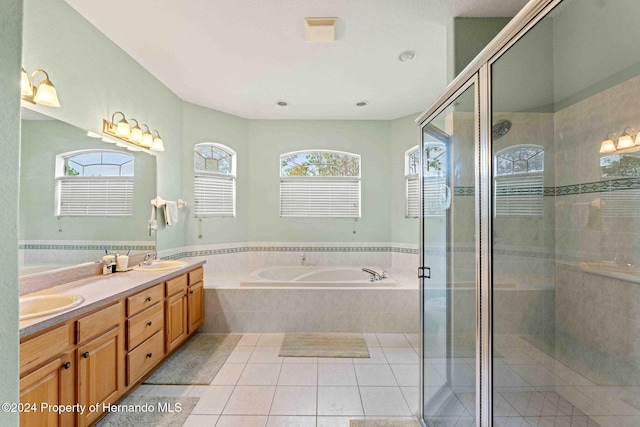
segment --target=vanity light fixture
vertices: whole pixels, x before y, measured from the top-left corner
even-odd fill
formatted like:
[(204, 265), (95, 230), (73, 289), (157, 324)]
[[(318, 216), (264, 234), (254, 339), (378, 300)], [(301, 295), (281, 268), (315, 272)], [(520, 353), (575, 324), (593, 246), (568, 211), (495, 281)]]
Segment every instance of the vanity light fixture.
[(616, 147), (619, 151), (620, 150), (633, 147), (635, 145), (634, 140), (636, 133), (635, 129), (629, 127), (624, 129), (623, 133), (618, 140)]
[[(117, 111), (112, 115), (111, 120), (103, 119), (103, 132), (108, 135), (116, 138), (127, 143), (117, 142), (117, 146), (125, 147), (133, 151), (164, 151), (164, 144), (157, 129), (151, 132), (148, 125), (139, 123), (136, 119), (131, 118), (127, 120), (124, 113)], [(107, 141), (105, 137), (102, 141), (115, 143), (117, 141)]]
[(614, 133), (609, 133), (605, 139), (601, 144), (601, 146), (599, 152), (602, 153), (611, 153), (616, 151), (616, 145), (614, 140), (616, 140), (618, 136)]
[[(23, 67), (21, 73), (21, 99), (32, 104), (37, 104), (50, 107), (60, 107), (60, 105), (55, 87), (49, 79), (47, 72), (41, 69), (37, 70), (32, 74), (30, 79), (26, 71)], [(44, 73), (45, 78), (37, 84), (34, 84), (35, 76), (39, 73)]]

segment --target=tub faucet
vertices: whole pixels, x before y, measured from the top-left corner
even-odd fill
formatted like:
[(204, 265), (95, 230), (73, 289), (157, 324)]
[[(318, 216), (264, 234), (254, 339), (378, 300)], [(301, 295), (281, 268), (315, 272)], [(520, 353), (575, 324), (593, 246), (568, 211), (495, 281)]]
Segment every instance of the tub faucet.
[(375, 282), (379, 281), (383, 278), (380, 274), (373, 270), (366, 268), (362, 268), (362, 271), (367, 273), (371, 275), (370, 280), (371, 282)]

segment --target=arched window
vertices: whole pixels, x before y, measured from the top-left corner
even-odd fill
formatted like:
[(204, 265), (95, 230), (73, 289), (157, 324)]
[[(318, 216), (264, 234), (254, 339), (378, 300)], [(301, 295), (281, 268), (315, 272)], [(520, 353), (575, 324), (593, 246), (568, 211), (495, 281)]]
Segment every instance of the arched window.
[(542, 146), (536, 145), (515, 145), (497, 152), (495, 159), (495, 216), (543, 216), (543, 202), (544, 190), (543, 183), (544, 161), (544, 151)]
[(235, 217), (236, 169), (236, 153), (228, 147), (218, 143), (199, 143), (194, 148), (194, 192), (195, 204), (194, 213), (195, 217)]
[(134, 156), (122, 152), (109, 150), (82, 150), (60, 154), (56, 158), (56, 186), (55, 209), (57, 216), (128, 216), (133, 215)]
[[(440, 142), (431, 142), (425, 144), (425, 149), (424, 158), (426, 162), (423, 180), (423, 187), (425, 210), (425, 216), (437, 216), (444, 215), (446, 210), (447, 204), (443, 202), (443, 197), (447, 196), (446, 178), (445, 145)], [(420, 159), (420, 153), (419, 146), (415, 146), (405, 152), (405, 172), (406, 194), (406, 218), (418, 218), (420, 213), (419, 181)]]
[(280, 155), (280, 217), (310, 217), (359, 218), (361, 214), (360, 207), (361, 189), (360, 182), (361, 175), (360, 156), (352, 153), (328, 150), (311, 150), (287, 153)]

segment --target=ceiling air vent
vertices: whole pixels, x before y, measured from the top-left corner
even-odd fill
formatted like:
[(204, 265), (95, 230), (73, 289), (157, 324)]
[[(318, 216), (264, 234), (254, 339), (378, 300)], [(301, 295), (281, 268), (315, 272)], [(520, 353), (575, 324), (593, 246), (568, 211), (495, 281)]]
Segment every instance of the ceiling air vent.
[(308, 42), (328, 42), (335, 41), (335, 26), (337, 19), (336, 17), (317, 17), (315, 18), (305, 18), (306, 36)]

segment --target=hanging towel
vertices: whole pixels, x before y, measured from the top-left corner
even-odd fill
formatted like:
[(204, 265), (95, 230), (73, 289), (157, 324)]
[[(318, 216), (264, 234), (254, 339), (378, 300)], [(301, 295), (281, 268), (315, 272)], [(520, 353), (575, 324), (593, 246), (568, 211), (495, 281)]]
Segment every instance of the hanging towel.
[(166, 201), (164, 208), (164, 213), (166, 225), (169, 226), (176, 224), (178, 220), (178, 212), (177, 203), (174, 201)]

